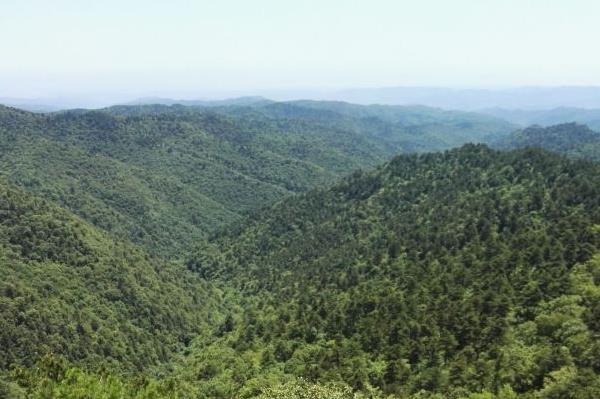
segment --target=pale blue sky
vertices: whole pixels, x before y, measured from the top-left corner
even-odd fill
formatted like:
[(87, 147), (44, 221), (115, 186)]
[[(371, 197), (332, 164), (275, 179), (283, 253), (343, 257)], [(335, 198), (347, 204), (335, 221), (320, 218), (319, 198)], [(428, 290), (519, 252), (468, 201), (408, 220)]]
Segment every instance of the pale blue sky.
[(341, 0), (302, 1), (272, 0), (153, 1), (147, 0), (0, 0), (0, 96), (35, 97), (96, 94), (135, 96), (142, 95), (166, 95), (184, 97), (201, 97), (202, 93), (287, 88), (318, 88), (384, 86), (444, 86), (461, 87), (539, 85), (600, 85), (600, 0), (377, 0), (363, 1)]

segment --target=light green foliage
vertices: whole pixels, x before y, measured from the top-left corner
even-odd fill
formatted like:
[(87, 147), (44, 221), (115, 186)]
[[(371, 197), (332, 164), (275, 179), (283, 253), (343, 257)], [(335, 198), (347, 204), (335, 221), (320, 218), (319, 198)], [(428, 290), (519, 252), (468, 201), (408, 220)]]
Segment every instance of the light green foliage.
[(98, 373), (91, 373), (78, 368), (67, 368), (65, 364), (52, 356), (43, 358), (34, 370), (20, 369), (13, 370), (13, 379), (28, 387), (27, 399), (190, 399), (194, 398), (194, 389), (184, 382), (171, 379), (165, 379), (161, 381), (141, 376), (136, 378), (125, 379), (122, 377), (104, 372)]
[(346, 386), (333, 384), (327, 385), (311, 384), (301, 379), (296, 381), (268, 389), (257, 398), (260, 399), (352, 399), (357, 397), (350, 388)]
[(0, 183), (0, 326), (0, 368), (5, 369), (12, 365), (32, 365), (44, 355), (53, 353), (93, 367), (103, 366), (125, 370), (141, 370), (166, 362), (195, 336), (212, 323), (220, 319), (221, 300), (217, 291), (179, 266), (154, 259), (133, 245), (116, 241), (71, 213), (4, 183)]

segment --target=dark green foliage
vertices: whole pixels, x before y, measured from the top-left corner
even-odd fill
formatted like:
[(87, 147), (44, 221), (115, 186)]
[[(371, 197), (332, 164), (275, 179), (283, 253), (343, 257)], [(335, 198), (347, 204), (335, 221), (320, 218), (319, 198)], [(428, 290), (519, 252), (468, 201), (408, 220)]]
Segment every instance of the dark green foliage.
[[(480, 116), (414, 107), (364, 107), (341, 103), (248, 101), (235, 105), (215, 105), (210, 108), (175, 106), (139, 106), (38, 115), (0, 107), (0, 164), (7, 181), (0, 184), (0, 398), (195, 398), (266, 398), (596, 399), (600, 392), (600, 164), (573, 160), (536, 148), (500, 153), (478, 144), (440, 153), (403, 155), (375, 167), (394, 152), (441, 149), (467, 141), (482, 141), (504, 133), (507, 125)], [(594, 135), (577, 124), (527, 132), (526, 139), (576, 158)], [(183, 264), (165, 262), (150, 255), (130, 240), (160, 255), (183, 258), (193, 245), (197, 251)], [(311, 190), (362, 167), (332, 187)], [(238, 221), (223, 232), (214, 231), (230, 221)]]
[(510, 125), (491, 118), (462, 113), (449, 113), (428, 108), (364, 107), (333, 103), (257, 103), (246, 106), (197, 107), (171, 106), (123, 106), (97, 111), (69, 111), (44, 115), (0, 107), (0, 168), (9, 180), (47, 199), (55, 201), (96, 225), (120, 237), (128, 239), (163, 257), (182, 257), (188, 248), (209, 232), (239, 219), (242, 214), (273, 203), (286, 195), (330, 183), (355, 169), (373, 167), (400, 151), (420, 151), (444, 148), (469, 141), (479, 141), (484, 135), (506, 133), (512, 130)]
[[(243, 313), (236, 316), (233, 330), (219, 341), (232, 348), (240, 359), (261, 358), (260, 363), (248, 361), (236, 367), (245, 368), (248, 381), (259, 376), (299, 376), (314, 380), (342, 381), (358, 390), (407, 395), (423, 390), (456, 397), (486, 390), (494, 394), (507, 387), (517, 393), (538, 392), (536, 397), (565, 397), (567, 389), (577, 398), (598, 388), (597, 329), (598, 257), (586, 267), (573, 267), (589, 260), (600, 248), (600, 165), (572, 161), (536, 149), (502, 153), (480, 146), (471, 145), (445, 153), (401, 156), (373, 173), (357, 173), (330, 190), (319, 190), (291, 198), (260, 214), (228, 233), (215, 238), (187, 266), (226, 286), (232, 283), (243, 293)], [(186, 369), (205, 368), (205, 359), (191, 359)], [(224, 370), (218, 368), (206, 381), (219, 381)]]
[(590, 130), (587, 126), (574, 123), (569, 123), (549, 127), (533, 126), (527, 128), (523, 130), (517, 131), (510, 135), (499, 140), (494, 146), (503, 149), (511, 149), (527, 147), (537, 147), (561, 153), (573, 158), (582, 158), (594, 160), (600, 160), (600, 133)]

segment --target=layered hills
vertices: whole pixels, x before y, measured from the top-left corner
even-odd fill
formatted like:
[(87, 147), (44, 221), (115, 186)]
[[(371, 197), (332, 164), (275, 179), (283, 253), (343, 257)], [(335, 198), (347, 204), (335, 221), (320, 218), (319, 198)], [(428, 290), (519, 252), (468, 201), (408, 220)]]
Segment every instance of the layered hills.
[[(34, 114), (10, 108), (0, 108), (0, 335), (0, 398), (176, 398), (294, 398), (511, 399), (597, 398), (600, 392), (600, 166), (594, 161), (596, 133), (579, 124), (529, 128), (509, 134), (513, 126), (483, 116), (417, 107), (356, 106), (343, 103), (249, 101), (243, 104), (122, 106), (96, 111), (76, 110), (51, 114)], [(477, 143), (447, 150), (466, 141), (492, 141), (502, 152)]]
[(322, 103), (257, 103), (253, 105), (200, 107), (170, 106), (122, 106), (96, 111), (76, 110), (50, 114), (35, 114), (6, 107), (0, 108), (0, 169), (8, 180), (39, 196), (58, 203), (99, 227), (119, 237), (131, 240), (152, 253), (166, 258), (177, 257), (197, 240), (227, 224), (239, 220), (243, 214), (273, 203), (287, 195), (330, 183), (358, 168), (370, 169), (398, 152), (444, 149), (468, 141), (480, 141), (483, 136), (506, 134), (512, 130), (512, 125), (492, 118), (425, 108), (417, 109), (397, 107), (365, 107), (361, 115), (350, 105)]

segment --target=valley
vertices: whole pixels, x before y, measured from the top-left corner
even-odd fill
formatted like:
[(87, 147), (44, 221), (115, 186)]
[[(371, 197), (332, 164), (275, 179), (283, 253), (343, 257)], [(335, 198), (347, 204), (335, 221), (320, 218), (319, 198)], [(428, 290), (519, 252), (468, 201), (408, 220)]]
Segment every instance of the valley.
[(292, 398), (308, 396), (318, 398), (592, 398), (599, 389), (600, 197), (599, 134), (579, 124), (523, 128), (488, 116), (420, 107), (373, 106), (307, 101), (283, 103), (263, 101), (238, 104), (117, 106), (95, 111), (72, 110), (40, 115), (8, 107), (0, 108), (0, 269), (4, 277), (0, 284), (0, 398)]

